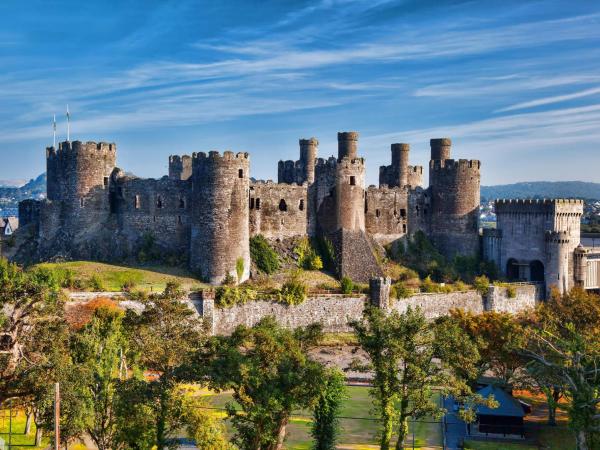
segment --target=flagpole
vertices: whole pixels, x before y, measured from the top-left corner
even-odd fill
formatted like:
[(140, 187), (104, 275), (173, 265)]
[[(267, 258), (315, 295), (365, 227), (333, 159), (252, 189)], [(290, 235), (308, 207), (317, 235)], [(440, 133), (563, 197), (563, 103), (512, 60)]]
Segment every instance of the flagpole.
[(53, 118), (53, 148), (57, 149), (56, 148), (56, 117), (54, 113)]
[(67, 120), (67, 141), (70, 142), (70, 118), (69, 107), (67, 103), (67, 110), (66, 114)]

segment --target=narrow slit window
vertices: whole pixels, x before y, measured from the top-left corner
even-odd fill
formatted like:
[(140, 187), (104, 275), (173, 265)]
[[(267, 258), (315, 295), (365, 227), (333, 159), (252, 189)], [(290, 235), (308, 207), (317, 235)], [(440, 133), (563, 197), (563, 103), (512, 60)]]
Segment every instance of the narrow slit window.
[(260, 198), (256, 198), (255, 204), (255, 208), (256, 210), (260, 210)]
[(254, 209), (255, 205), (255, 200), (254, 198), (250, 198), (250, 206), (249, 204), (250, 209)]
[(159, 207), (159, 209), (163, 207), (163, 204), (162, 197), (158, 196), (157, 198), (156, 205), (158, 209)]
[(134, 208), (136, 209), (140, 209), (140, 195), (135, 195), (134, 200)]
[(406, 233), (407, 229), (407, 227), (405, 223), (404, 225), (403, 223), (402, 228), (403, 233)]
[(304, 199), (301, 199), (299, 203), (299, 210), (302, 211), (304, 210)]
[(400, 216), (403, 218), (407, 217), (406, 216), (406, 209), (400, 209)]
[(107, 187), (109, 183), (109, 179), (108, 177), (104, 177), (103, 180), (104, 187)]
[(179, 203), (179, 208), (181, 209), (185, 209), (185, 202), (184, 198), (180, 198)]
[(350, 185), (355, 186), (356, 184), (356, 180), (355, 176), (350, 176)]
[(83, 209), (84, 205), (84, 199), (82, 196), (80, 199), (80, 207), (82, 207)]
[(243, 169), (239, 169), (238, 172), (238, 176), (239, 178), (243, 178), (244, 177), (244, 173)]
[(287, 205), (284, 199), (281, 199), (279, 203), (279, 210), (283, 212), (287, 211)]
[(380, 210), (378, 209), (376, 209), (376, 217), (380, 217)]

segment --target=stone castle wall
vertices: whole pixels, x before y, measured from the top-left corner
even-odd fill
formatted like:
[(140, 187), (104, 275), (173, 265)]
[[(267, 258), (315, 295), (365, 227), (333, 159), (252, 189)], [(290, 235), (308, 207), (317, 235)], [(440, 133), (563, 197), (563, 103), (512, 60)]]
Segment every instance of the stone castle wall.
[(367, 232), (377, 240), (384, 244), (400, 238), (407, 234), (408, 230), (408, 199), (409, 193), (407, 188), (393, 187), (395, 188), (369, 186), (366, 192), (365, 219)]
[(266, 182), (255, 182), (250, 185), (249, 209), (250, 213), (250, 236), (261, 234), (269, 239), (281, 239), (298, 236), (305, 236), (307, 232), (308, 218), (308, 188), (307, 184), (302, 185), (290, 184), (277, 184), (270, 181)]
[(192, 157), (188, 155), (170, 155), (169, 158), (169, 178), (177, 180), (186, 180), (190, 178), (192, 174)]

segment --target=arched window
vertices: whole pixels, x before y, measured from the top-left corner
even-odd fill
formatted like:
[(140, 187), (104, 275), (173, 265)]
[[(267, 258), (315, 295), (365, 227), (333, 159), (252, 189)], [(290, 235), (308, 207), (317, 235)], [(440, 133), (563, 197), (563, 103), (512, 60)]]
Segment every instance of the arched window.
[(304, 210), (304, 199), (301, 199), (299, 203), (299, 210), (302, 211)]
[(284, 199), (281, 199), (279, 203), (279, 210), (284, 212), (287, 211), (287, 205)]

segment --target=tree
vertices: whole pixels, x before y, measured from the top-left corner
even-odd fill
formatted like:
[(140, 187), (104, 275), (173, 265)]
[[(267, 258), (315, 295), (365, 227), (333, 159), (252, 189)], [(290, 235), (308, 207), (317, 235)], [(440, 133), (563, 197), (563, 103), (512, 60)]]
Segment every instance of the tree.
[(85, 420), (86, 431), (100, 450), (113, 450), (121, 448), (118, 438), (118, 417), (116, 413), (116, 405), (118, 398), (118, 389), (120, 381), (126, 378), (126, 367), (127, 343), (123, 330), (123, 312), (119, 309), (104, 306), (96, 310), (92, 319), (80, 332), (74, 335), (72, 346), (73, 360), (78, 372), (73, 387), (78, 396), (86, 400), (90, 406), (89, 416)]
[(402, 449), (408, 430), (408, 418), (417, 419), (428, 416), (440, 417), (445, 411), (432, 400), (433, 388), (441, 387), (444, 394), (465, 397), (470, 394), (470, 390), (456, 368), (461, 367), (464, 374), (472, 375), (478, 356), (476, 347), (462, 334), (457, 326), (443, 327), (427, 322), (420, 309), (408, 309), (403, 315), (393, 311), (387, 315), (383, 310), (373, 307), (367, 307), (361, 320), (352, 324), (359, 343), (369, 356), (371, 362), (368, 368), (373, 371), (373, 387), (370, 392), (381, 422), (380, 449), (389, 450), (394, 426), (398, 424), (396, 449)]
[(182, 397), (184, 418), (188, 436), (195, 440), (196, 447), (201, 450), (227, 450), (232, 449), (225, 436), (226, 431), (224, 423), (209, 410), (204, 402), (197, 395), (185, 395)]
[(251, 328), (239, 326), (230, 337), (216, 337), (211, 341), (209, 349), (200, 364), (206, 368), (198, 373), (208, 375), (209, 387), (217, 391), (233, 389), (233, 397), (243, 412), (239, 415), (233, 404), (227, 404), (227, 412), (236, 431), (234, 441), (241, 449), (264, 450), (279, 450), (283, 448), (287, 424), (294, 409), (313, 407), (319, 397), (324, 370), (322, 366), (308, 357), (307, 352), (321, 336), (320, 327), (314, 326), (293, 331), (280, 327), (273, 317), (266, 317)]
[[(526, 362), (518, 350), (525, 343), (525, 335), (523, 325), (512, 314), (487, 311), (477, 315), (461, 310), (453, 310), (450, 316), (466, 333), (471, 340), (477, 347), (480, 358), (477, 365), (478, 369), (473, 382), (486, 372), (491, 371), (495, 377), (500, 378), (504, 384), (518, 384), (528, 382), (523, 378)], [(442, 318), (438, 322), (448, 322), (446, 318)]]
[(183, 425), (183, 413), (180, 400), (174, 395), (177, 384), (177, 375), (181, 368), (190, 364), (192, 355), (200, 348), (205, 340), (205, 335), (202, 322), (187, 303), (180, 301), (182, 294), (176, 284), (170, 282), (162, 294), (149, 297), (140, 316), (132, 312), (127, 315), (125, 324), (127, 328), (132, 351), (136, 353), (138, 364), (159, 374), (147, 381), (142, 380), (137, 383), (132, 382), (130, 387), (144, 404), (146, 409), (142, 418), (144, 422), (148, 420), (147, 414), (153, 419), (154, 443), (159, 450), (176, 445), (171, 438)]
[(315, 442), (313, 446), (313, 450), (335, 450), (339, 432), (339, 421), (338, 416), (340, 412), (343, 400), (347, 398), (344, 374), (337, 369), (329, 369), (326, 373), (322, 385), (322, 389), (319, 395), (314, 410), (314, 417), (312, 431), (312, 435)]
[(600, 297), (575, 288), (571, 292), (561, 296), (555, 292), (547, 304), (539, 307), (533, 323), (528, 329), (528, 343), (521, 353), (529, 359), (528, 367), (532, 372), (542, 373), (547, 382), (546, 389), (556, 386), (563, 389), (567, 402), (565, 407), (569, 416), (569, 423), (576, 435), (578, 450), (585, 450), (595, 448), (600, 445), (600, 317)]
[(62, 313), (62, 300), (58, 283), (52, 272), (39, 269), (26, 272), (4, 259), (0, 259), (0, 403), (11, 397), (23, 397), (32, 395), (30, 384), (23, 382), (28, 373), (35, 369), (39, 374), (54, 369), (50, 357), (57, 342), (62, 342), (60, 336), (64, 335), (65, 329)]

